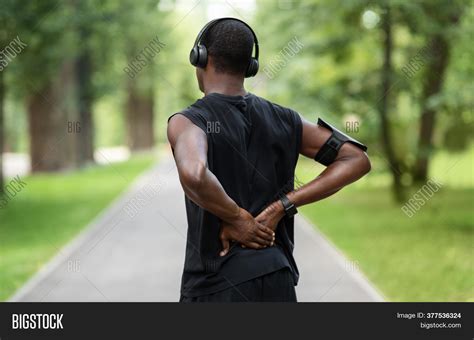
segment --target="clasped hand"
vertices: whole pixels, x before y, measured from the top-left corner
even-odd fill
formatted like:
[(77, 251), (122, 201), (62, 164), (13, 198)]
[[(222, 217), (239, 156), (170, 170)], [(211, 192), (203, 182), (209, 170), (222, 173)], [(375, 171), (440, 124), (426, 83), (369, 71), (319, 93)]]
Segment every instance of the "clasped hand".
[(242, 247), (257, 249), (265, 248), (269, 246), (273, 246), (275, 239), (275, 231), (279, 222), (284, 215), (283, 208), (279, 200), (266, 207), (255, 219), (249, 212), (244, 209), (240, 208), (238, 216), (235, 218), (221, 223), (220, 238), (222, 245), (222, 250), (219, 256), (224, 256), (230, 251), (230, 242), (233, 241), (240, 243)]

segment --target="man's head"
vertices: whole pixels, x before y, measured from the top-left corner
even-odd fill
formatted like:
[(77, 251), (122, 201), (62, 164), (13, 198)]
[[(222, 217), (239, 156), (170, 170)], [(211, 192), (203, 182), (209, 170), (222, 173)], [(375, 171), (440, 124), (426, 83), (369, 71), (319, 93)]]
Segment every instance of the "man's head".
[(205, 31), (200, 40), (200, 44), (206, 48), (207, 54), (207, 65), (203, 68), (197, 67), (196, 71), (200, 89), (203, 91), (204, 87), (204, 82), (209, 78), (211, 74), (224, 75), (243, 80), (252, 58), (252, 52), (254, 44), (254, 37), (252, 31), (243, 23), (237, 20), (228, 19), (217, 22)]

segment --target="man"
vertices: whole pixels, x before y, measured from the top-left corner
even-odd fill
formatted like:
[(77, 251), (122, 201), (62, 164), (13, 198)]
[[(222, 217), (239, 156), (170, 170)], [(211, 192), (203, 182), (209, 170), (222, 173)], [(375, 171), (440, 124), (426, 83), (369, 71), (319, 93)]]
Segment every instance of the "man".
[[(244, 87), (244, 77), (255, 75), (258, 69), (258, 43), (255, 34), (248, 25), (237, 19), (225, 18), (208, 23), (200, 33), (191, 52), (190, 61), (195, 67), (199, 88), (206, 95), (186, 109), (170, 117), (168, 124), (168, 138), (172, 148), (182, 186), (184, 190), (188, 224), (186, 253), (180, 302), (229, 301), (296, 301), (295, 287), (299, 275), (293, 256), (293, 218), (297, 207), (326, 198), (370, 171), (370, 163), (364, 151), (366, 147), (338, 132), (331, 132), (332, 127), (323, 122), (319, 125), (303, 120), (295, 111), (272, 103), (246, 91)], [(299, 153), (329, 166), (317, 178), (294, 191), (294, 172)], [(338, 141), (337, 136), (343, 141), (335, 148), (329, 144)], [(251, 55), (255, 43), (255, 58)]]

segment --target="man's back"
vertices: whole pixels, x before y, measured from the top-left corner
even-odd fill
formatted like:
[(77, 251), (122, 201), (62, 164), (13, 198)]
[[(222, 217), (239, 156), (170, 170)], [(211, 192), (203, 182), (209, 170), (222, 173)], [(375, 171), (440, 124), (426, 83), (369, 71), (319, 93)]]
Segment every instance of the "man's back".
[[(228, 195), (240, 206), (255, 216), (270, 203), (278, 199), (280, 195), (293, 190), (294, 170), (296, 165), (301, 144), (302, 123), (298, 113), (251, 94), (244, 96), (228, 96), (212, 92), (180, 113), (186, 117), (203, 130), (207, 137), (207, 167), (217, 178)], [(222, 248), (219, 238), (221, 224), (218, 218), (198, 206), (186, 197), (186, 206), (188, 218), (188, 230), (186, 256), (182, 285), (182, 295), (187, 296), (196, 296), (212, 293), (286, 267), (291, 269), (296, 284), (298, 273), (292, 254), (293, 246), (293, 218), (283, 218), (276, 230), (275, 245), (264, 249), (243, 249), (235, 243), (225, 257), (218, 256)]]

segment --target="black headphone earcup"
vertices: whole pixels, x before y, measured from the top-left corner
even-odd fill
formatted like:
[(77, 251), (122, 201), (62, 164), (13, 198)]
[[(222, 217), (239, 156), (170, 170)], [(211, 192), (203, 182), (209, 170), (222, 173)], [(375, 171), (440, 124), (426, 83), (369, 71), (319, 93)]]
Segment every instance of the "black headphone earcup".
[(197, 44), (198, 54), (198, 58), (196, 66), (201, 68), (205, 68), (207, 64), (208, 58), (207, 50), (205, 46), (200, 44), (198, 46)]
[(197, 67), (204, 68), (207, 64), (207, 50), (205, 46), (200, 44), (194, 47), (193, 47), (191, 51), (189, 56), (189, 60), (192, 65)]
[(258, 60), (252, 57), (246, 72), (245, 77), (252, 77), (256, 75), (258, 71), (259, 67), (259, 65)]
[(199, 56), (199, 52), (198, 51), (197, 46), (194, 46), (191, 50), (189, 56), (189, 60), (191, 64), (191, 65), (196, 66), (198, 61)]

